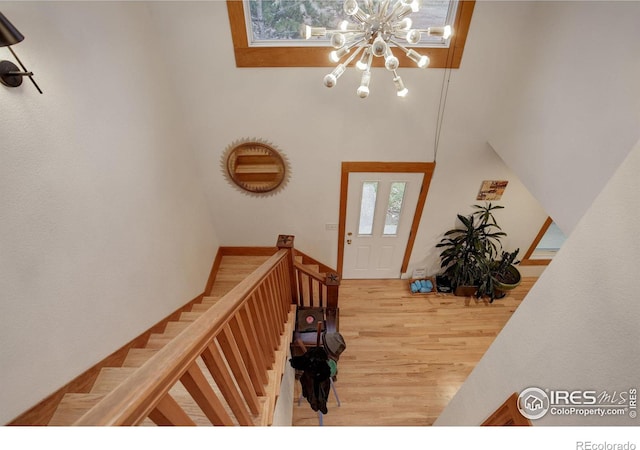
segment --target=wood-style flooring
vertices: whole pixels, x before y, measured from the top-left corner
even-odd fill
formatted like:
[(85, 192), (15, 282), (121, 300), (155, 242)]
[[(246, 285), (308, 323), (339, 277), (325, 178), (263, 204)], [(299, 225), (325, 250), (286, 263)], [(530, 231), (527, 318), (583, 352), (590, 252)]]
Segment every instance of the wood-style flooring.
[[(340, 289), (340, 331), (348, 346), (339, 359), (336, 387), (341, 403), (339, 408), (332, 392), (329, 397), (328, 412), (323, 418), (324, 426), (431, 426), (463, 383), (537, 279), (525, 277), (521, 285), (504, 298), (491, 303), (467, 297), (457, 297), (448, 294), (414, 295), (409, 293), (409, 280), (343, 280)], [(297, 402), (300, 392), (300, 383), (296, 382), (294, 396), (293, 426), (318, 426), (319, 418), (304, 398), (298, 407)]]

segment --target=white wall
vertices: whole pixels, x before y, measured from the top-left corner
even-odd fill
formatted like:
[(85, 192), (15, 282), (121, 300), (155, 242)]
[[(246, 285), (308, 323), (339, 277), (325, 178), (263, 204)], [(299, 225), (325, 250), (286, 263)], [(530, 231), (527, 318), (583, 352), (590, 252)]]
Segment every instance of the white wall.
[[(0, 424), (9, 421), (203, 291), (218, 244), (208, 209), (172, 90), (165, 77), (164, 58), (154, 41), (147, 9), (138, 2), (2, 2), (0, 9), (27, 38), (14, 48), (44, 91), (40, 96), (28, 80), (14, 90), (0, 85), (2, 162), (0, 166), (0, 343)], [(7, 49), (0, 49), (1, 59), (13, 59)]]
[[(637, 324), (640, 313), (636, 283), (639, 268), (640, 242), (636, 226), (640, 218), (640, 140), (577, 225), (557, 255), (437, 421), (434, 425), (479, 425), (513, 392), (519, 392), (528, 387), (557, 390), (627, 391), (638, 386), (640, 329)], [(533, 425), (638, 425), (638, 419), (613, 416), (608, 417), (554, 416), (548, 414)]]
[(548, 216), (538, 202), (523, 185), (518, 177), (502, 160), (487, 142), (503, 95), (503, 87), (517, 69), (512, 60), (521, 50), (524, 37), (521, 31), (529, 16), (531, 4), (525, 2), (481, 1), (476, 4), (461, 68), (452, 72), (440, 145), (437, 156), (437, 166), (411, 260), (409, 275), (414, 267), (427, 267), (429, 274), (439, 271), (439, 258), (433, 247), (446, 231), (456, 226), (456, 213), (467, 215), (473, 211), (471, 204), (484, 203), (475, 199), (483, 180), (508, 180), (509, 183), (501, 200), (491, 202), (506, 207), (494, 215), (507, 235), (502, 244), (510, 251), (520, 247), (522, 257)]
[(512, 55), (511, 62), (517, 70), (502, 86), (504, 95), (500, 99), (500, 114), (494, 122), (495, 127), (489, 140), (497, 152), (516, 173), (567, 236), (634, 144), (640, 137), (640, 56), (640, 2), (628, 1), (552, 1), (548, 2), (532, 2), (529, 16), (522, 26), (524, 38), (520, 52)]
[[(354, 70), (348, 70), (333, 89), (323, 87), (322, 78), (332, 68), (236, 68), (225, 2), (154, 2), (149, 7), (164, 40), (166, 53), (176, 68), (187, 68), (188, 76), (179, 70), (174, 73), (174, 82), (181, 95), (183, 113), (189, 117), (189, 131), (203, 175), (209, 200), (216, 207), (215, 226), (222, 245), (273, 245), (279, 233), (295, 234), (297, 247), (334, 268), (337, 260), (337, 231), (325, 231), (325, 224), (338, 224), (340, 169), (341, 161), (433, 161), (437, 114), (444, 71), (439, 69), (424, 70), (401, 68), (400, 73), (411, 93), (403, 100), (397, 99), (389, 73), (381, 68), (373, 72), (370, 97), (363, 101), (354, 94), (359, 81)], [(500, 58), (501, 52), (517, 51), (512, 40), (503, 40), (503, 28), (517, 31), (510, 18), (522, 19), (525, 15), (519, 8), (503, 8), (490, 2), (478, 2), (461, 69), (453, 71), (436, 169), (410, 268), (420, 265), (436, 270), (437, 254), (434, 247), (442, 234), (453, 225), (457, 214), (470, 212), (483, 179), (508, 179), (510, 183), (502, 203), (507, 207), (501, 214), (502, 223), (510, 236), (506, 246), (526, 250), (546, 219), (546, 213), (487, 144), (494, 94), (500, 91), (503, 73), (508, 61)], [(292, 177), (286, 189), (274, 196), (260, 199), (243, 195), (227, 183), (220, 170), (220, 158), (227, 146), (242, 137), (256, 137), (272, 141), (291, 161)], [(186, 27), (174, 27), (173, 23), (190, 24)]]
[[(640, 136), (640, 92), (637, 81), (640, 77), (640, 31), (637, 26), (640, 16), (640, 2), (531, 2), (527, 20), (521, 23), (525, 38), (520, 53), (511, 55), (515, 70), (505, 80), (498, 118), (490, 142), (567, 234), (571, 232), (563, 247), (435, 425), (478, 425), (511, 394), (530, 386), (552, 389), (588, 389), (619, 391), (636, 387), (638, 363), (635, 357), (640, 336), (636, 324), (639, 313), (633, 280), (637, 271), (640, 242), (636, 237), (638, 194), (637, 172), (640, 161), (640, 144), (629, 153)], [(589, 418), (548, 415), (534, 424), (547, 425), (608, 425), (638, 424), (628, 418)], [(628, 153), (627, 158), (610, 182), (605, 184)]]

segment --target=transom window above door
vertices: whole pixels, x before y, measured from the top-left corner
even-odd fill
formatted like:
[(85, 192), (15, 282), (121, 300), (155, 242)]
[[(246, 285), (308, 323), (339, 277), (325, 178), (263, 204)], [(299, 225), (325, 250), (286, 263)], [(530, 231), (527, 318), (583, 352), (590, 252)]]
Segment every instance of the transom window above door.
[[(336, 29), (345, 16), (343, 10), (344, 0), (227, 0), (227, 5), (234, 46), (236, 65), (240, 67), (328, 67), (335, 65), (327, 57), (330, 44), (328, 39), (315, 39), (306, 40), (301, 37), (300, 30), (304, 24)], [(447, 39), (433, 36), (413, 46), (431, 59), (430, 68), (459, 68), (475, 1), (451, 0), (419, 0), (421, 4), (420, 11), (411, 15), (415, 28), (451, 25), (454, 31), (452, 36)], [(410, 68), (410, 61), (402, 61), (404, 55), (399, 55), (400, 63)], [(376, 58), (375, 66), (381, 64), (380, 58)], [(375, 5), (383, 0), (372, 0)]]

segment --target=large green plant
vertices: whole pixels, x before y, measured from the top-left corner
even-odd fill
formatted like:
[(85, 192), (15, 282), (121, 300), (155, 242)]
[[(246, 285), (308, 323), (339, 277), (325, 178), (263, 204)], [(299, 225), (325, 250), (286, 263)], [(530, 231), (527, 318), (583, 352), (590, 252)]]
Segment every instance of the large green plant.
[[(476, 210), (471, 215), (465, 216), (458, 214), (457, 217), (461, 225), (446, 232), (443, 238), (435, 247), (443, 249), (440, 255), (441, 265), (445, 275), (451, 282), (453, 289), (462, 286), (482, 286), (491, 270), (492, 263), (502, 249), (501, 240), (506, 234), (500, 228), (492, 212), (505, 207), (489, 203), (484, 205), (472, 205)], [(484, 294), (479, 291), (477, 295)]]
[(435, 247), (443, 249), (440, 255), (441, 263), (445, 275), (451, 280), (453, 288), (465, 285), (471, 285), (476, 286), (481, 282), (487, 271), (489, 262), (493, 260), (501, 247), (501, 238), (507, 234), (502, 232), (495, 219), (493, 211), (504, 207), (489, 203), (483, 206), (474, 204), (476, 211), (468, 216), (456, 215), (461, 225), (446, 232), (443, 238)]

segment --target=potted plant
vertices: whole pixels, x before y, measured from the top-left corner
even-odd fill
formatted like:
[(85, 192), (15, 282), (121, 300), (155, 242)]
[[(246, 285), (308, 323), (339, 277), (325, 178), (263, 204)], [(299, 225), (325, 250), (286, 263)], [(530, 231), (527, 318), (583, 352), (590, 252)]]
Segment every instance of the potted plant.
[(506, 234), (500, 230), (493, 215), (493, 211), (504, 207), (490, 204), (484, 206), (473, 205), (478, 210), (468, 216), (456, 215), (461, 225), (446, 232), (443, 238), (435, 247), (443, 249), (440, 255), (441, 266), (444, 270), (444, 274), (450, 281), (456, 295), (476, 295), (477, 288), (484, 278), (488, 269), (487, 265), (501, 247), (500, 240)]
[[(506, 236), (498, 224), (494, 216), (494, 211), (505, 207), (489, 203), (484, 205), (472, 205), (476, 210), (470, 216), (456, 215), (461, 225), (446, 232), (443, 238), (435, 247), (443, 249), (440, 255), (441, 267), (444, 271), (443, 275), (449, 279), (456, 295), (468, 296), (473, 295), (477, 297), (489, 296), (492, 302), (494, 298), (500, 298), (500, 292), (507, 290), (509, 285), (516, 279), (519, 284), (520, 275), (515, 266), (519, 261), (514, 261), (519, 250), (510, 253), (502, 251), (501, 239)], [(515, 276), (512, 278), (508, 277), (509, 273)]]
[(521, 283), (521, 275), (516, 266), (520, 261), (516, 259), (520, 249), (510, 252), (502, 252), (500, 259), (489, 262), (486, 273), (478, 287), (477, 294), (478, 297), (486, 296), (490, 298), (490, 302), (497, 298), (498, 299), (503, 298), (506, 294), (506, 292), (515, 288)]

